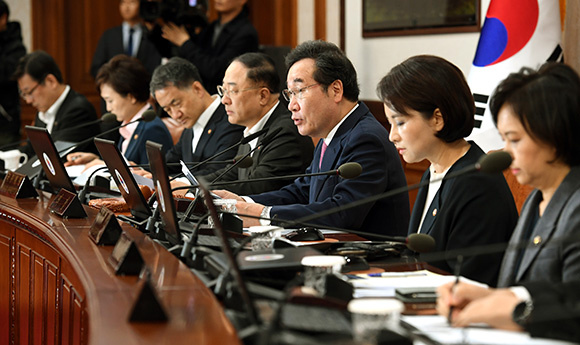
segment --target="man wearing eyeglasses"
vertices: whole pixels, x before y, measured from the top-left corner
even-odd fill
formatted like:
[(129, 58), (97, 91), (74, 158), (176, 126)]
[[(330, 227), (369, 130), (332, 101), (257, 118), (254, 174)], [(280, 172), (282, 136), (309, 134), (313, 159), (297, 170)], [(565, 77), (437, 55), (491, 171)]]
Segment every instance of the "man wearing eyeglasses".
[[(313, 158), (313, 143), (310, 137), (300, 135), (291, 118), (291, 114), (279, 100), (280, 79), (272, 59), (263, 53), (246, 53), (234, 59), (225, 72), (222, 86), (217, 87), (227, 113), (228, 121), (245, 127), (244, 136), (249, 136), (263, 129), (267, 129), (266, 133), (239, 147), (237, 155), (242, 156), (247, 154), (252, 157), (252, 166), (248, 168), (227, 167), (203, 178), (208, 181), (222, 182), (299, 174), (303, 173)], [(280, 188), (294, 179), (236, 183), (224, 186), (227, 190), (240, 194), (252, 194), (275, 190)], [(272, 139), (262, 140), (273, 135)]]
[[(95, 110), (91, 103), (82, 95), (76, 92), (68, 85), (64, 84), (60, 69), (52, 57), (44, 51), (35, 51), (21, 58), (13, 75), (18, 84), (20, 95), (25, 102), (35, 107), (39, 111), (34, 122), (34, 126), (46, 128), (54, 141), (78, 142), (99, 134), (99, 124), (87, 125), (80, 129), (77, 127), (85, 123), (93, 122), (98, 119)], [(29, 144), (18, 149), (30, 156), (34, 155), (33, 147)], [(90, 143), (89, 146), (77, 148), (91, 151), (96, 151)]]
[[(250, 195), (244, 198), (225, 191), (214, 191), (223, 198), (235, 198), (239, 201), (236, 206), (239, 213), (279, 220), (295, 220), (329, 210), (397, 188), (407, 185), (399, 156), (394, 146), (388, 139), (388, 134), (384, 127), (377, 121), (364, 104), (358, 101), (359, 90), (355, 68), (342, 51), (332, 43), (321, 41), (309, 41), (299, 45), (285, 58), (288, 68), (287, 81), (288, 89), (284, 93), (290, 102), (288, 106), (300, 134), (321, 138), (314, 152), (314, 158), (306, 172), (314, 173), (332, 170), (347, 162), (358, 162), (362, 167), (362, 172), (357, 178), (343, 179), (338, 176), (319, 176), (298, 178), (292, 183), (279, 190), (267, 193)], [(409, 218), (409, 196), (405, 193), (315, 219), (309, 221), (322, 227), (329, 226), (389, 235), (406, 235)], [(259, 225), (255, 219), (244, 218), (245, 226)]]
[[(177, 144), (166, 153), (166, 161), (170, 163), (179, 163), (180, 159), (186, 162), (200, 162), (229, 147), (239, 142), (242, 136), (243, 127), (230, 124), (227, 119), (226, 113), (218, 95), (212, 95), (204, 88), (198, 69), (190, 62), (182, 58), (174, 57), (165, 64), (157, 67), (154, 72), (150, 84), (150, 91), (160, 106), (175, 120), (185, 127)], [(191, 172), (198, 175), (208, 174), (226, 165), (206, 164), (199, 167)], [(215, 159), (221, 161), (232, 159), (237, 151), (231, 149)], [(190, 184), (186, 179), (178, 179), (172, 182), (173, 187)], [(173, 173), (179, 172), (181, 168), (169, 166), (168, 170)]]

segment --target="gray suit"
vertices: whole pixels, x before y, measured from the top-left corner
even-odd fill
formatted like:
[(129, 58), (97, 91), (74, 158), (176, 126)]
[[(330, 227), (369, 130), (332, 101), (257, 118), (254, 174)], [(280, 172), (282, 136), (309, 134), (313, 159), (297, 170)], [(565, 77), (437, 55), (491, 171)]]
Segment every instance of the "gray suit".
[(519, 250), (508, 250), (503, 260), (499, 276), (498, 287), (510, 286), (525, 281), (548, 281), (555, 283), (577, 280), (580, 275), (580, 243), (577, 239), (580, 234), (580, 165), (573, 168), (560, 185), (527, 240), (522, 237), (533, 218), (534, 211), (542, 200), (542, 193), (538, 190), (534, 190), (527, 199), (523, 207), (518, 223), (510, 240), (510, 244), (522, 242), (529, 242), (521, 259), (521, 263), (518, 269), (515, 269), (518, 260)]

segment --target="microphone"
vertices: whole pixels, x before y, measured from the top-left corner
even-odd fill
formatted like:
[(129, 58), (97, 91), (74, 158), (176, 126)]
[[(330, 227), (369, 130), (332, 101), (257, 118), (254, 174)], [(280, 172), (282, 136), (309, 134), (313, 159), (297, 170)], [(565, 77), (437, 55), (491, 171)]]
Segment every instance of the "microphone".
[(297, 219), (295, 222), (299, 223), (306, 222), (332, 214), (360, 206), (383, 199), (388, 198), (403, 193), (407, 193), (411, 190), (418, 189), (431, 183), (450, 179), (470, 173), (478, 171), (489, 173), (498, 173), (508, 168), (512, 160), (511, 156), (506, 152), (502, 151), (498, 151), (481, 156), (477, 163), (455, 172), (447, 174), (441, 178), (430, 180), (426, 180), (412, 185), (400, 187), (383, 193), (372, 196), (344, 205), (336, 207), (314, 214)]
[(287, 180), (299, 178), (304, 177), (319, 176), (330, 175), (336, 175), (341, 177), (345, 179), (350, 179), (358, 177), (362, 172), (362, 167), (359, 163), (353, 162), (349, 162), (343, 164), (336, 169), (323, 172), (304, 174), (300, 174), (281, 176), (266, 177), (262, 178), (243, 180), (228, 181), (213, 183), (209, 186), (214, 187), (219, 187), (227, 185), (240, 183), (259, 182), (277, 180)]
[[(79, 147), (92, 141), (99, 136), (107, 134), (134, 123), (143, 121), (148, 122), (153, 121), (157, 117), (156, 112), (150, 109), (145, 111), (139, 119), (120, 125), (108, 130), (86, 139), (70, 147), (58, 151), (58, 154), (68, 151), (72, 151), (74, 149)], [(109, 122), (114, 118), (116, 119), (115, 115), (108, 113), (102, 116)]]
[[(115, 121), (116, 121), (116, 116), (114, 114), (110, 113), (106, 113), (101, 116), (101, 118), (90, 122), (83, 123), (79, 125), (67, 129), (67, 131), (75, 130), (78, 129), (103, 122), (106, 123), (111, 123)], [(2, 151), (8, 148), (15, 146), (17, 146), (28, 141), (28, 139), (23, 139), (0, 147), (0, 151)]]
[[(198, 163), (189, 169), (191, 171), (197, 168), (202, 165), (207, 163), (222, 155), (228, 151), (241, 145), (246, 144), (251, 141), (268, 131), (269, 129), (265, 128), (255, 133), (241, 139), (238, 143), (234, 144), (227, 148)], [(171, 178), (170, 182), (184, 175), (182, 172), (181, 172)]]

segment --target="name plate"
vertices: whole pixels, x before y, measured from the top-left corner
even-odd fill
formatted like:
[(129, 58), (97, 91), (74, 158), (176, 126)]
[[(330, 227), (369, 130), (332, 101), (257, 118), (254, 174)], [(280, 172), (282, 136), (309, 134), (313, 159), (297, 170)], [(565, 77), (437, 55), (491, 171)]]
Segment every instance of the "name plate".
[(76, 194), (69, 191), (63, 188), (61, 189), (54, 199), (49, 208), (52, 213), (56, 214), (61, 217), (66, 218), (86, 218), (87, 215), (81, 203)]
[(112, 211), (105, 207), (102, 207), (96, 217), (90, 229), (89, 233), (89, 237), (98, 245), (114, 245), (118, 240), (122, 232), (121, 227)]
[(139, 275), (144, 263), (143, 259), (133, 240), (128, 237), (126, 233), (122, 233), (119, 238), (109, 258), (109, 262), (114, 269), (116, 275)]
[(37, 197), (38, 195), (27, 175), (24, 175), (19, 173), (8, 171), (7, 175), (6, 175), (0, 188), (0, 194), (16, 199), (17, 198), (28, 198)]

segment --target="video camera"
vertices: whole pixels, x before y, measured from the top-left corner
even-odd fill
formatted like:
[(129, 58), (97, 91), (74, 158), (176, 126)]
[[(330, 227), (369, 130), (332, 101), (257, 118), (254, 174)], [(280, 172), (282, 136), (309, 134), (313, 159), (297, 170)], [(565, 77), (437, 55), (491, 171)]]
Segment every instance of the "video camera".
[(171, 22), (177, 25), (183, 25), (187, 27), (205, 27), (208, 21), (206, 13), (207, 9), (207, 0), (140, 0), (140, 15), (146, 22), (155, 22), (159, 17), (165, 22)]

